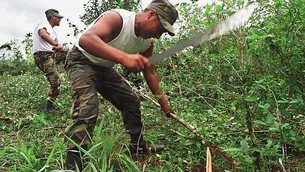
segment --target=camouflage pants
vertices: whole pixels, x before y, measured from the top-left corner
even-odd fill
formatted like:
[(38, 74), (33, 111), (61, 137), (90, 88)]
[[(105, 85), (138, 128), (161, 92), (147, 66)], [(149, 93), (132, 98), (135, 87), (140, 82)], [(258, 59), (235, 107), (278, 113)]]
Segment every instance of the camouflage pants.
[(40, 52), (42, 51), (35, 53), (34, 56), (35, 63), (44, 74), (49, 82), (48, 96), (49, 96), (52, 101), (53, 101), (58, 97), (59, 93), (60, 80), (59, 79), (59, 73), (57, 72), (56, 65), (57, 64), (65, 59), (66, 55), (66, 53), (60, 53), (44, 52)]
[[(92, 138), (93, 130), (97, 120), (98, 110), (99, 105), (98, 94), (102, 95), (106, 99), (114, 105), (117, 109), (121, 111), (124, 125), (129, 134), (136, 134), (141, 133), (143, 125), (141, 119), (140, 104), (140, 100), (133, 92), (129, 86), (124, 82), (122, 77), (117, 70), (111, 67), (109, 68), (95, 65), (90, 61), (74, 46), (73, 49), (69, 52), (65, 66), (68, 73), (68, 76), (71, 84), (73, 104), (71, 110), (72, 118), (74, 122), (71, 126), (67, 127), (65, 132), (66, 136), (70, 138), (79, 145), (87, 145), (91, 142), (90, 138)], [(72, 149), (76, 146), (69, 141), (67, 149)]]

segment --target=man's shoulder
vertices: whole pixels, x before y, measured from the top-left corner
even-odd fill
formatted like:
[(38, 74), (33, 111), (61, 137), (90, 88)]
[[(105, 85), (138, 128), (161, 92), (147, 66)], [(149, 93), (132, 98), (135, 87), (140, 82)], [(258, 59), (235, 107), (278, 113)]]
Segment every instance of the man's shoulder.
[(127, 12), (132, 13), (134, 12), (130, 11), (129, 11), (125, 9), (116, 8), (111, 10), (113, 10), (114, 11), (125, 12), (129, 13)]
[(43, 21), (39, 21), (37, 25), (38, 26), (49, 26), (50, 25), (48, 21), (46, 20), (41, 20)]
[(130, 11), (123, 9), (113, 9), (109, 11), (114, 11), (121, 15), (121, 16), (125, 16), (125, 15), (129, 16), (133, 14), (135, 14), (135, 12)]
[(48, 30), (52, 28), (48, 21), (40, 21), (36, 26), (36, 30), (38, 30), (44, 28)]

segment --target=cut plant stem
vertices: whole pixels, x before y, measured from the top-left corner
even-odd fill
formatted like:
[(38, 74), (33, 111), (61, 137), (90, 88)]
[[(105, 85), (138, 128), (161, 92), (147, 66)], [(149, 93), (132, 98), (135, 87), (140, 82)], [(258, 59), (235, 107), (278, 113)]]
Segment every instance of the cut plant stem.
[[(212, 151), (217, 153), (222, 156), (233, 165), (236, 165), (236, 160), (231, 157), (224, 152), (216, 145), (210, 142), (205, 140), (204, 138), (197, 129), (193, 126), (177, 115), (172, 113), (170, 113), (170, 115), (172, 118), (176, 120), (191, 131), (192, 132), (194, 133), (200, 142), (202, 144), (210, 148)], [(124, 79), (124, 80), (132, 89), (133, 90), (140, 94), (144, 98), (152, 101), (155, 105), (160, 106), (158, 102), (154, 99), (140, 91), (135, 87), (132, 86), (132, 82), (131, 84), (128, 80)]]

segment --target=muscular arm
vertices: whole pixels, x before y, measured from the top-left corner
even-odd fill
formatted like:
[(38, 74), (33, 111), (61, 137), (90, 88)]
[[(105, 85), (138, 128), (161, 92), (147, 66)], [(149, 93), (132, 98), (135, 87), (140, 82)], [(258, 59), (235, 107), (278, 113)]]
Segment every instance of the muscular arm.
[(107, 43), (114, 39), (120, 32), (122, 27), (122, 20), (120, 16), (117, 12), (113, 11), (108, 11), (101, 17), (97, 21), (97, 22), (80, 37), (79, 44), (84, 50), (93, 55), (97, 57), (103, 58), (114, 62), (119, 63), (135, 72), (141, 71), (150, 64), (147, 59), (143, 56), (139, 54), (128, 54), (122, 51), (108, 45)]
[[(144, 77), (150, 89), (155, 96), (157, 98), (163, 112), (167, 113), (167, 112), (171, 111), (171, 110), (166, 99), (166, 97), (162, 90), (160, 89), (159, 85), (159, 81), (157, 72), (155, 66), (151, 64), (150, 67), (147, 68), (143, 71)], [(141, 54), (147, 57), (151, 57), (153, 53), (153, 41), (152, 44), (148, 50), (146, 52), (142, 53)]]
[(52, 39), (50, 35), (47, 31), (46, 28), (41, 28), (41, 30), (40, 28), (38, 32), (40, 36), (40, 37), (50, 44), (54, 46), (53, 49), (54, 50), (58, 52), (62, 52), (62, 46), (58, 44), (55, 40)]

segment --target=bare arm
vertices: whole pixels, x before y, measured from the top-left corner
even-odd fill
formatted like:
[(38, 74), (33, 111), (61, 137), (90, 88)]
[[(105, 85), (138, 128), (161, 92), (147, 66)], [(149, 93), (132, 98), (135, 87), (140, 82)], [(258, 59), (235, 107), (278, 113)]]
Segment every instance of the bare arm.
[(38, 30), (40, 37), (50, 44), (54, 46), (56, 46), (59, 44), (54, 40), (52, 39), (50, 35), (47, 31), (46, 28), (42, 28)]
[(54, 50), (59, 52), (62, 51), (62, 46), (58, 44), (55, 40), (52, 39), (50, 35), (47, 31), (46, 28), (41, 28), (41, 30), (40, 28), (38, 32), (40, 36), (40, 37), (50, 44), (54, 46), (53, 50), (54, 48)]
[(91, 54), (97, 57), (103, 58), (121, 64), (130, 70), (134, 72), (138, 72), (142, 70), (150, 65), (149, 61), (143, 56), (139, 54), (128, 54), (122, 51), (108, 45), (107, 43), (114, 39), (120, 32), (122, 27), (122, 20), (120, 16), (117, 12), (113, 11), (107, 11), (105, 15), (98, 19), (96, 23), (82, 35), (79, 41), (79, 45), (86, 51)]
[[(166, 99), (166, 97), (162, 90), (159, 86), (159, 81), (157, 72), (155, 66), (151, 64), (150, 67), (146, 68), (143, 72), (145, 79), (150, 89), (157, 99), (160, 105), (163, 112), (167, 113), (172, 112), (171, 108), (170, 108)], [(147, 57), (151, 57), (153, 53), (153, 42), (152, 44), (148, 50), (142, 54)]]

